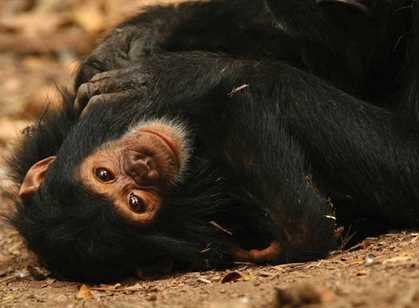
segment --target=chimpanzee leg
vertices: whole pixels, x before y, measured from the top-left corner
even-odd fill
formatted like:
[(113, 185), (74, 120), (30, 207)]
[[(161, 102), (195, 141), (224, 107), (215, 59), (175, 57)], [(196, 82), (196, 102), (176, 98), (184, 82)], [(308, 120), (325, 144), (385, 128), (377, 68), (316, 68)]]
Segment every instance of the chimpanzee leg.
[(336, 247), (337, 241), (335, 237), (335, 222), (330, 202), (319, 191), (313, 182), (309, 164), (300, 146), (295, 139), (291, 137), (285, 125), (285, 121), (278, 119), (275, 113), (270, 108), (266, 108), (261, 104), (255, 104), (256, 100), (263, 103), (263, 99), (249, 89), (249, 93), (238, 94), (233, 100), (232, 104), (241, 104), (231, 120), (224, 140), (223, 151), (226, 155), (227, 165), (231, 166), (235, 175), (242, 184), (242, 191), (237, 193), (242, 196), (247, 196), (257, 205), (266, 211), (273, 222), (272, 232), (278, 240), (280, 247), (279, 262), (290, 262), (310, 260), (326, 256), (328, 252)]

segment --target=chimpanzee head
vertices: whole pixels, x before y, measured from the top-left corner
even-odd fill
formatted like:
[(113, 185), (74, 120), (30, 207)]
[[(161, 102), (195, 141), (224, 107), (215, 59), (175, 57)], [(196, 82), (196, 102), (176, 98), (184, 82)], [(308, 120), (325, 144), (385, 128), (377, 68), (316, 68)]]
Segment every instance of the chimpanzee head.
[(68, 98), (61, 110), (47, 113), (25, 136), (10, 163), (15, 179), (20, 186), (16, 214), (10, 219), (26, 240), (29, 246), (54, 273), (69, 279), (99, 281), (120, 278), (138, 269), (144, 270), (170, 258), (179, 268), (190, 267), (216, 266), (230, 261), (230, 257), (221, 251), (228, 252), (227, 243), (209, 222), (216, 213), (221, 213), (229, 201), (222, 188), (222, 180), (205, 160), (197, 158), (191, 160), (189, 141), (184, 128), (176, 121), (147, 119), (138, 115), (126, 114), (117, 106), (98, 107), (81, 119), (72, 106), (72, 98)]

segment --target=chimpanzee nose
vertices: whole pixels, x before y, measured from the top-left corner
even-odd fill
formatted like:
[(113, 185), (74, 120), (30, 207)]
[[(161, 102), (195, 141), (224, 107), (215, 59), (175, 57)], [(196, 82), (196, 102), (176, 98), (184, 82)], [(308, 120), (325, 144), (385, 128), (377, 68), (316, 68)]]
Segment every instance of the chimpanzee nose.
[(126, 173), (133, 178), (138, 185), (156, 185), (160, 177), (156, 167), (156, 164), (153, 158), (149, 156), (133, 152), (129, 152), (127, 156), (124, 164), (124, 168)]

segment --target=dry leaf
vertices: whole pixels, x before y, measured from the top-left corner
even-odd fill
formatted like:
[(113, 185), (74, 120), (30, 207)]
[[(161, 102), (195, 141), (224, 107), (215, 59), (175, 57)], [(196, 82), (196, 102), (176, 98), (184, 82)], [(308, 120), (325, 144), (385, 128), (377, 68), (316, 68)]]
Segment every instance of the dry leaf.
[(221, 282), (224, 283), (226, 283), (235, 282), (243, 279), (243, 275), (237, 272), (231, 272), (224, 276), (224, 277)]
[(18, 121), (4, 118), (0, 120), (0, 144), (7, 143), (8, 143), (12, 140), (20, 135), (21, 135), (22, 130), (26, 128), (31, 123), (27, 121)]
[(368, 275), (369, 272), (366, 270), (360, 270), (362, 271), (358, 271), (356, 274), (356, 276), (364, 276)]
[(84, 284), (80, 287), (77, 297), (78, 299), (87, 300), (94, 298), (93, 294), (89, 288), (89, 287)]
[(83, 29), (87, 32), (92, 34), (96, 34), (102, 31), (106, 28), (106, 17), (104, 14), (102, 6), (100, 2), (91, 2), (87, 1), (82, 5), (75, 8), (74, 14), (74, 18)]
[(51, 35), (57, 32), (59, 28), (66, 24), (71, 23), (68, 14), (62, 13), (64, 14), (23, 14), (12, 16), (8, 18), (3, 18), (1, 21), (2, 25), (11, 29), (28, 37), (35, 37)]
[(199, 280), (198, 281), (206, 284), (210, 284), (213, 283), (209, 280), (205, 278), (201, 277), (197, 279)]

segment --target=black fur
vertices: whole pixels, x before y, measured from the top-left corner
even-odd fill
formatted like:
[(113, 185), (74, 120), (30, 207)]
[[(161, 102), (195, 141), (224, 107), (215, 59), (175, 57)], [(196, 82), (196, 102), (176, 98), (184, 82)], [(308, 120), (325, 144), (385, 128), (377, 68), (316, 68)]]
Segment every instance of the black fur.
[[(418, 227), (419, 191), (417, 100), (416, 57), (408, 52), (417, 50), (419, 37), (410, 24), (411, 9), (401, 9), (412, 1), (382, 1), (371, 7), (371, 19), (364, 20), (369, 30), (355, 27), (355, 34), (345, 38), (345, 27), (330, 18), (329, 12), (314, 5), (315, 1), (296, 1), (221, 0), (217, 1), (153, 8), (116, 28), (82, 65), (76, 80), (77, 100), (91, 108), (80, 121), (70, 99), (58, 113), (49, 113), (23, 142), (11, 164), (18, 185), (33, 163), (52, 154), (58, 154), (39, 192), (19, 205), (13, 221), (30, 246), (55, 273), (71, 279), (94, 280), (114, 279), (124, 276), (138, 268), (147, 268), (155, 260), (170, 256), (181, 269), (200, 268), (228, 265), (232, 262), (228, 248), (233, 240), (245, 247), (262, 246), (274, 238), (280, 242), (282, 252), (277, 262), (302, 261), (323, 257), (336, 246), (332, 210), (336, 210), (340, 223), (349, 224), (361, 217), (370, 223), (376, 221), (387, 227)], [(109, 201), (89, 193), (74, 179), (74, 173), (83, 158), (104, 142), (118, 138), (133, 124), (144, 118), (174, 118), (184, 123), (193, 134), (194, 153), (186, 180), (170, 192), (159, 216), (150, 228), (137, 229), (126, 225), (112, 212)], [(234, 232), (230, 238), (208, 223), (213, 219)], [(102, 72), (105, 77), (101, 82), (89, 83), (92, 76)], [(415, 6), (413, 24), (419, 20), (419, 9)], [(394, 18), (401, 11), (405, 19)]]

